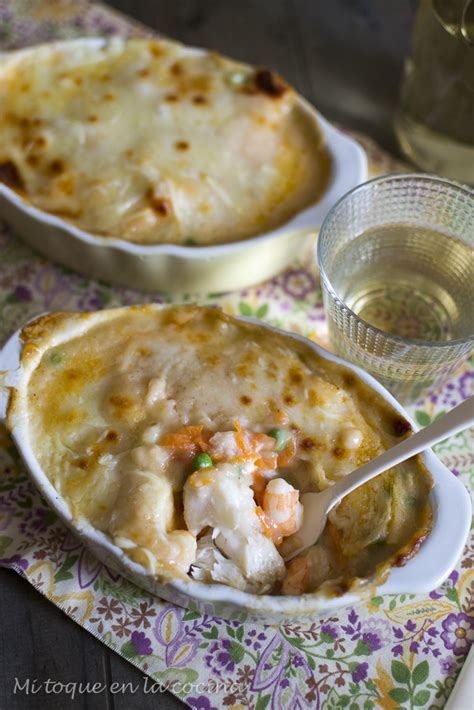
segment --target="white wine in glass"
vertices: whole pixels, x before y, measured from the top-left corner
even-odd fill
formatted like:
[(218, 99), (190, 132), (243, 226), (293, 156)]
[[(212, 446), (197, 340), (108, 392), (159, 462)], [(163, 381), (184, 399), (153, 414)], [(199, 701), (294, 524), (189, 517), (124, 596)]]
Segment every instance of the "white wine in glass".
[(421, 0), (413, 32), (411, 53), (406, 61), (401, 93), (400, 106), (395, 119), (395, 131), (402, 150), (411, 161), (426, 171), (474, 185), (474, 0)]

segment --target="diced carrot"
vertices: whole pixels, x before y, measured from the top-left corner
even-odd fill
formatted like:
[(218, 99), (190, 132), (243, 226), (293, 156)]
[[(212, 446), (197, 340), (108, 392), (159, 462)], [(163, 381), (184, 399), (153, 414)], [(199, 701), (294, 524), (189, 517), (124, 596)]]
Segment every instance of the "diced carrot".
[(182, 428), (175, 432), (171, 432), (164, 435), (160, 442), (162, 446), (192, 453), (196, 453), (200, 450), (205, 451), (211, 435), (210, 432), (205, 431), (202, 425), (196, 426), (187, 426)]
[(234, 426), (236, 430), (236, 441), (238, 446), (241, 451), (245, 451), (245, 445), (244, 443), (242, 430), (239, 422), (236, 418), (236, 420), (234, 420)]

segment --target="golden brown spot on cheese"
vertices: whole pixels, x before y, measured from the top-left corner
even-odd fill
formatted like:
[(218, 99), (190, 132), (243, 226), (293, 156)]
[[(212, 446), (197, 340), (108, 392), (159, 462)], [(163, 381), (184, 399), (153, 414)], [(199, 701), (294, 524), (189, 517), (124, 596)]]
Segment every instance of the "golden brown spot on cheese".
[(64, 172), (65, 168), (64, 162), (59, 159), (55, 159), (49, 163), (49, 170), (52, 174), (59, 175)]
[(187, 141), (181, 140), (174, 143), (175, 147), (177, 150), (184, 151), (188, 150), (190, 148), (190, 144)]
[(100, 80), (104, 82), (109, 81), (111, 78), (111, 74), (107, 72), (102, 74), (99, 77)]
[(150, 206), (157, 215), (161, 217), (165, 217), (170, 214), (172, 210), (172, 206), (171, 201), (167, 198), (155, 195), (152, 188), (150, 188), (147, 193), (146, 196)]
[(142, 346), (138, 348), (138, 352), (140, 356), (145, 357), (149, 357), (151, 354), (151, 350), (147, 347)]
[(9, 160), (0, 164), (0, 182), (2, 182), (8, 186), (15, 189), (22, 190), (24, 189), (24, 182), (21, 176), (21, 174), (14, 162)]
[(130, 159), (131, 158), (134, 156), (134, 151), (131, 149), (127, 149), (129, 150), (125, 151), (125, 156)]
[(119, 434), (117, 431), (113, 430), (109, 430), (106, 435), (105, 439), (110, 442), (116, 442), (119, 438)]
[(300, 443), (300, 447), (305, 450), (310, 450), (317, 447), (317, 442), (313, 439), (310, 437), (305, 437)]
[(31, 154), (27, 156), (26, 160), (27, 164), (31, 166), (31, 167), (35, 167), (38, 165), (39, 161), (39, 157), (35, 154)]
[(82, 470), (87, 470), (89, 463), (87, 459), (84, 458), (74, 459), (73, 464), (74, 466), (81, 469)]
[(178, 102), (179, 99), (177, 95), (175, 94), (167, 94), (166, 96), (165, 94), (164, 100), (169, 103), (173, 103)]
[(149, 67), (145, 67), (138, 71), (137, 73), (141, 78), (145, 78), (149, 76), (150, 74), (150, 69)]
[(264, 68), (256, 70), (254, 77), (254, 82), (257, 89), (271, 98), (279, 98), (287, 91), (288, 86), (284, 81), (277, 73), (270, 69)]
[(332, 452), (335, 457), (340, 459), (344, 458), (346, 454), (346, 450), (344, 448), (340, 447), (335, 447)]
[(87, 121), (90, 123), (94, 123), (98, 121), (99, 120), (97, 116), (95, 115), (90, 115), (87, 117)]
[(103, 99), (108, 102), (114, 101), (116, 98), (114, 94), (112, 93), (108, 93), (103, 96)]
[(169, 70), (170, 72), (173, 76), (181, 76), (185, 73), (184, 72), (183, 68), (180, 62), (176, 61), (171, 65)]
[(129, 409), (134, 407), (135, 403), (133, 399), (129, 397), (122, 395), (111, 395), (109, 398), (109, 402), (118, 409)]
[(196, 105), (202, 105), (200, 106), (207, 104), (207, 99), (203, 96), (198, 94), (192, 97), (192, 103)]
[(288, 377), (289, 381), (293, 384), (299, 384), (303, 381), (303, 377), (300, 371), (295, 368), (291, 368), (288, 374)]
[(149, 50), (152, 55), (156, 58), (158, 58), (162, 57), (166, 55), (166, 52), (163, 47), (158, 44), (155, 42), (151, 42), (149, 45)]
[(240, 363), (236, 368), (236, 374), (240, 376), (241, 377), (247, 377), (249, 374), (249, 368), (247, 364), (245, 363)]
[(219, 364), (220, 360), (220, 359), (219, 355), (215, 354), (211, 354), (207, 359), (207, 361), (210, 365), (214, 365), (215, 366)]
[(34, 143), (34, 147), (37, 149), (41, 149), (47, 146), (48, 141), (47, 140), (44, 136), (39, 136), (35, 138)]
[(81, 86), (83, 84), (83, 80), (82, 77), (77, 77), (79, 76), (75, 77), (74, 78), (74, 82), (76, 85), (77, 86)]
[(71, 176), (65, 175), (60, 178), (57, 182), (57, 188), (62, 192), (69, 195), (73, 194), (74, 190), (74, 181)]
[(295, 404), (295, 400), (292, 394), (288, 393), (287, 393), (283, 395), (283, 399), (284, 401), (287, 405), (291, 405)]
[(87, 417), (84, 412), (80, 410), (72, 408), (64, 413), (57, 413), (59, 410), (54, 409), (50, 412), (46, 413), (45, 420), (48, 422), (54, 422), (58, 421), (68, 425), (76, 425), (82, 421)]
[(319, 407), (323, 405), (324, 404), (324, 400), (316, 390), (312, 388), (310, 388), (308, 392), (308, 400), (310, 405), (314, 407)]
[(247, 395), (242, 395), (240, 398), (241, 405), (248, 406), (252, 403), (252, 398)]

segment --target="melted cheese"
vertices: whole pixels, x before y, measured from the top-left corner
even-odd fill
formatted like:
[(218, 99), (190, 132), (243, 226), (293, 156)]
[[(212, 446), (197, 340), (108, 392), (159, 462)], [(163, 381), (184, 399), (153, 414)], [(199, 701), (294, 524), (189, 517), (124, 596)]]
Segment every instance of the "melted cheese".
[(267, 231), (283, 223), (319, 198), (327, 180), (328, 160), (315, 118), (304, 108), (293, 91), (269, 70), (254, 70), (213, 53), (196, 51), (170, 41), (114, 39), (105, 44), (81, 42), (39, 47), (24, 54), (13, 55), (0, 66), (0, 178), (42, 210), (55, 214), (91, 233), (141, 243), (212, 244), (243, 239)]
[[(212, 308), (142, 306), (85, 314), (61, 314), (44, 318), (26, 328), (24, 358), (39, 357), (26, 391), (29, 438), (39, 463), (77, 518), (84, 518), (111, 537), (133, 559), (157, 574), (186, 574), (191, 565), (198, 564), (198, 579), (233, 580), (238, 587), (268, 591), (270, 580), (277, 592), (282, 575), (282, 560), (271, 540), (263, 537), (249, 483), (253, 465), (235, 466), (239, 453), (235, 446), (246, 431), (267, 433), (283, 422), (293, 433), (296, 449), (290, 460), (265, 473), (280, 479), (266, 489), (271, 496), (320, 490), (395, 443), (409, 431), (406, 422), (375, 393), (343, 367), (322, 359), (306, 344), (252, 324), (233, 319)], [(429, 529), (430, 511), (427, 500), (431, 477), (415, 458), (352, 493), (336, 508), (312, 558), (320, 560), (305, 577), (311, 590), (328, 581), (370, 576), (381, 562), (393, 559), (403, 549), (409, 557), (415, 542)], [(170, 448), (169, 441), (185, 426), (189, 432), (207, 431), (207, 448), (221, 465), (192, 474), (193, 450)], [(258, 449), (272, 461), (271, 437), (260, 435)], [(210, 526), (214, 528), (215, 550), (208, 538), (201, 543), (195, 539)], [(15, 399), (8, 414), (11, 427), (17, 415)], [(201, 559), (216, 570), (215, 576), (199, 567)], [(254, 550), (269, 549), (259, 562)]]

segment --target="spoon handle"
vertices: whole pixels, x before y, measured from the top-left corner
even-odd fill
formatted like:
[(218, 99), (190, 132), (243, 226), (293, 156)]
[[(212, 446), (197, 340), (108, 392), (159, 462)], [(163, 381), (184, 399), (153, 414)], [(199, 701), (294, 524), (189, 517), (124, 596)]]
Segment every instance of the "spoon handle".
[(330, 496), (329, 510), (349, 493), (360, 486), (386, 470), (425, 450), (434, 444), (469, 427), (474, 421), (474, 395), (445, 415), (437, 419), (427, 427), (419, 431), (360, 467), (327, 489)]

